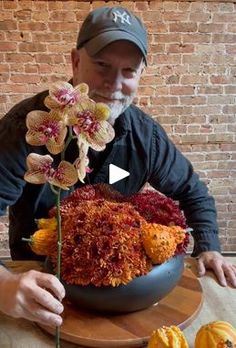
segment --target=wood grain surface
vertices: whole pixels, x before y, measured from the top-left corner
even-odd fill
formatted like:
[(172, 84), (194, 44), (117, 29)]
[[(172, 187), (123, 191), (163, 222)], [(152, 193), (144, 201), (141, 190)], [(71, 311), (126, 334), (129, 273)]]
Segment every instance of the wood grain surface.
[[(215, 278), (211, 272), (207, 272), (207, 275), (199, 279), (203, 289), (204, 297), (203, 305), (201, 311), (192, 323), (183, 331), (189, 343), (189, 348), (194, 348), (194, 339), (197, 332), (201, 325), (213, 320), (226, 320), (236, 327), (236, 290), (229, 287), (222, 287), (216, 282)], [(53, 336), (44, 331), (35, 324), (23, 319), (17, 319), (11, 318), (4, 314), (0, 313), (0, 348), (51, 348), (55, 347)], [(23, 261), (8, 261), (7, 264), (14, 272), (22, 272), (31, 269), (41, 269), (41, 265), (37, 262)], [(196, 276), (196, 260), (188, 257), (186, 260), (187, 269), (190, 269)], [(61, 348), (77, 348), (82, 346), (80, 345), (62, 340)], [(236, 264), (236, 257), (227, 257), (228, 261), (232, 262)]]
[[(78, 308), (73, 308), (71, 304), (64, 303), (65, 307), (63, 324), (61, 328), (61, 337), (66, 340), (88, 347), (94, 347), (101, 348), (106, 347), (110, 348), (115, 347), (142, 347), (146, 345), (153, 330), (161, 326), (177, 325), (183, 329), (191, 323), (197, 315), (201, 307), (202, 301), (202, 288), (197, 278), (189, 269), (185, 269), (184, 273), (179, 283), (170, 294), (156, 305), (152, 306), (145, 310), (121, 315), (105, 315), (83, 311)], [(42, 327), (48, 332), (54, 334), (54, 330), (48, 327)]]

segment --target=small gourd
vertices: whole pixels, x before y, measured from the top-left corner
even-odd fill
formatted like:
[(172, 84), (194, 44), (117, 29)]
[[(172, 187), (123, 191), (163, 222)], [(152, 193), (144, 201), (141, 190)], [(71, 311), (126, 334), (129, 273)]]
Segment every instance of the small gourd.
[(57, 235), (55, 230), (45, 229), (41, 229), (39, 230), (38, 230), (32, 235), (28, 241), (33, 252), (37, 254), (38, 255), (50, 255), (56, 244), (56, 239)]
[(189, 348), (189, 346), (183, 333), (177, 326), (172, 326), (168, 327), (164, 326), (154, 331), (153, 332), (148, 343), (148, 347), (146, 348)]
[(175, 254), (176, 246), (176, 242), (175, 237), (170, 231), (171, 228), (163, 225), (152, 223), (142, 224), (142, 239), (144, 248), (146, 253), (151, 259), (153, 264), (160, 264), (166, 261)]
[(236, 348), (236, 329), (229, 323), (225, 321), (214, 321), (202, 326), (197, 333), (195, 340), (195, 348)]

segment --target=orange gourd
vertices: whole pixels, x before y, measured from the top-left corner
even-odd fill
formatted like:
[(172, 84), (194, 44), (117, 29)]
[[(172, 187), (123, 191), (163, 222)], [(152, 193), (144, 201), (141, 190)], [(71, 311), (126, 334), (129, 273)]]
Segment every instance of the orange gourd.
[(56, 244), (56, 239), (57, 235), (55, 230), (45, 229), (41, 229), (39, 230), (38, 230), (31, 236), (29, 241), (31, 248), (36, 254), (41, 255), (50, 255)]
[(183, 333), (177, 326), (173, 326), (167, 327), (164, 326), (154, 331), (153, 332), (148, 343), (148, 347), (146, 348), (189, 348), (189, 346)]
[(181, 227), (177, 226), (165, 226), (160, 224), (150, 223), (142, 223), (142, 237), (144, 248), (146, 253), (151, 259), (153, 264), (160, 264), (166, 261), (174, 255), (177, 245), (183, 241), (185, 237), (185, 231)]
[(195, 348), (236, 348), (236, 329), (229, 323), (225, 321), (214, 321), (202, 326), (197, 333), (195, 340)]

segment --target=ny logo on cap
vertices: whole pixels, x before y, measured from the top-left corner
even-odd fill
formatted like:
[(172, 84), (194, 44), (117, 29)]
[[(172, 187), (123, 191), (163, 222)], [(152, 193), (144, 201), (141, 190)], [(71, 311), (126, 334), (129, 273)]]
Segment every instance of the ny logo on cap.
[(122, 24), (126, 23), (130, 25), (131, 25), (130, 20), (130, 16), (124, 11), (122, 14), (121, 12), (117, 10), (118, 11), (114, 11), (111, 13), (115, 16), (114, 17), (113, 21), (116, 22), (117, 22), (117, 21), (119, 18)]

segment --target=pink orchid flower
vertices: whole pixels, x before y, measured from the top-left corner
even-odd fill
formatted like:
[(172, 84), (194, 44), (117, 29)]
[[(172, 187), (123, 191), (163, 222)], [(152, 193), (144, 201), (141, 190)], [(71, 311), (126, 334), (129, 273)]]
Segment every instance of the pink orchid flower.
[(75, 87), (73, 87), (70, 83), (66, 82), (56, 82), (50, 87), (49, 92), (49, 96), (46, 97), (44, 101), (45, 105), (50, 109), (54, 109), (61, 108), (61, 109), (73, 107), (73, 106), (88, 95), (88, 88), (87, 84), (83, 83), (80, 84)]
[(56, 186), (65, 190), (69, 189), (68, 187), (73, 185), (77, 182), (78, 178), (77, 170), (75, 168), (72, 164), (66, 161), (61, 161), (57, 168), (53, 168), (52, 163), (53, 165), (53, 158), (49, 155), (41, 155), (34, 153), (28, 155), (26, 163), (28, 168), (23, 178), (28, 182), (34, 184), (43, 184), (47, 182), (54, 186)]
[(67, 132), (67, 128), (62, 119), (60, 114), (56, 111), (51, 111), (50, 113), (43, 111), (36, 110), (31, 112), (27, 114), (26, 123), (28, 130), (26, 134), (26, 140), (30, 145), (38, 146), (45, 145), (50, 153), (54, 154), (58, 154), (63, 150), (64, 146), (64, 142)]
[(76, 135), (81, 138), (81, 141), (86, 143), (92, 148), (97, 151), (101, 151), (105, 149), (105, 145), (113, 139), (115, 135), (113, 127), (106, 121), (109, 117), (110, 113), (110, 109), (106, 104), (100, 103), (96, 103), (90, 99), (87, 99), (76, 105), (72, 110), (68, 112), (68, 124), (73, 126), (73, 129)]

